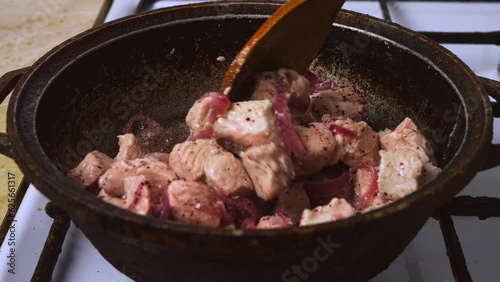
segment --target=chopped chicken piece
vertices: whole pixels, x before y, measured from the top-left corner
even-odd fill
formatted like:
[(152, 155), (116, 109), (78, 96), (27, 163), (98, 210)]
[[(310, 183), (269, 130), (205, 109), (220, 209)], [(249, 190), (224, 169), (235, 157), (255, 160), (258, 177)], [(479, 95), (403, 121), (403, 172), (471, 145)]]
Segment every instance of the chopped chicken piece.
[(186, 119), (186, 123), (190, 129), (191, 133), (194, 134), (198, 133), (206, 126), (208, 113), (211, 107), (212, 101), (212, 97), (209, 95), (204, 95), (195, 101), (195, 102), (188, 112)]
[(365, 208), (362, 212), (363, 213), (369, 212), (373, 210), (377, 209), (386, 205), (392, 202), (392, 200), (383, 197), (377, 194), (374, 198), (370, 205)]
[(396, 149), (391, 151), (382, 150), (379, 152), (381, 157), (380, 170), (378, 177), (378, 183), (379, 195), (385, 199), (396, 200), (413, 192), (419, 187), (419, 179), (422, 173), (423, 168), (423, 164), (418, 154), (414, 151), (410, 149)]
[(310, 209), (310, 202), (308, 197), (303, 187), (303, 183), (297, 182), (292, 184), (290, 188), (287, 189), (278, 195), (275, 210), (277, 212), (282, 211), (289, 215), (293, 222), (298, 223), (304, 209)]
[(110, 195), (116, 197), (122, 197), (125, 193), (125, 186), (124, 179), (127, 177), (139, 175), (145, 175), (148, 180), (150, 185), (154, 191), (151, 191), (156, 194), (156, 192), (169, 186), (170, 182), (177, 179), (177, 177), (172, 169), (165, 163), (153, 158), (140, 158), (128, 161), (115, 161), (111, 167), (99, 179), (99, 186), (103, 189)]
[(68, 171), (67, 175), (71, 178), (83, 184), (81, 185), (88, 186), (94, 182), (109, 169), (113, 161), (110, 157), (96, 150), (87, 154), (83, 160), (78, 164), (78, 166)]
[(119, 141), (119, 151), (114, 160), (130, 160), (142, 157), (148, 152), (134, 134), (128, 133), (130, 134), (118, 135)]
[(304, 105), (306, 110), (310, 102), (309, 93), (310, 88), (309, 81), (294, 70), (282, 68), (274, 72), (264, 72), (257, 78), (256, 87), (251, 98), (253, 100), (260, 100), (264, 99), (273, 100), (275, 93), (278, 91), (284, 94), (289, 102), (296, 105)]
[[(370, 168), (366, 167), (361, 167), (356, 170), (356, 176), (355, 195), (354, 194), (355, 199), (361, 197), (366, 194), (370, 190), (372, 182), (373, 178), (373, 176)], [(375, 170), (378, 171), (378, 167), (375, 168)]]
[(302, 163), (296, 166), (296, 174), (302, 176), (309, 176), (317, 172), (327, 165), (331, 163), (334, 156), (336, 141), (334, 136), (325, 124), (321, 123), (311, 123), (308, 127), (300, 126), (293, 126), (296, 132), (309, 155), (309, 157)]
[(98, 193), (97, 198), (101, 199), (102, 200), (115, 206), (123, 208), (123, 209), (127, 209), (126, 203), (124, 197), (114, 197), (108, 194), (104, 189), (100, 189)]
[(271, 216), (265, 216), (261, 217), (256, 227), (258, 229), (267, 229), (284, 228), (293, 226), (293, 222), (292, 221), (289, 217), (280, 215), (275, 215)]
[(272, 102), (268, 100), (260, 100), (256, 101), (249, 101), (233, 103), (225, 116), (219, 118), (214, 125), (214, 132), (217, 138), (230, 141), (235, 143), (243, 150), (251, 146), (256, 146), (272, 142), (279, 144), (283, 144), (278, 126), (274, 115)]
[(305, 209), (302, 214), (299, 226), (303, 226), (312, 225), (334, 221), (349, 217), (355, 215), (355, 211), (349, 203), (343, 199), (333, 198), (329, 204), (323, 206), (319, 206), (313, 209), (314, 210)]
[(365, 121), (357, 122), (347, 118), (341, 118), (325, 115), (322, 119), (325, 124), (329, 126), (333, 125), (342, 127), (352, 132), (357, 136), (353, 137), (342, 133), (334, 133), (337, 145), (334, 155), (330, 164), (336, 164), (337, 160), (342, 160), (347, 165), (351, 167), (357, 167), (365, 165), (377, 166), (380, 158), (378, 154), (379, 148), (379, 137), (377, 133), (373, 131), (369, 125)]
[(253, 191), (253, 185), (251, 180), (241, 162), (232, 154), (228, 152), (218, 145), (215, 139), (200, 139), (195, 141), (189, 141), (178, 144), (174, 147), (170, 155), (170, 165), (178, 176), (187, 180), (194, 181), (203, 181), (210, 186), (219, 187), (228, 196), (247, 195)]
[(251, 100), (261, 100), (265, 99), (270, 100), (274, 100), (274, 95), (278, 92), (283, 93), (287, 99), (289, 105), (291, 109), (292, 115), (306, 112), (310, 103), (310, 99), (309, 92), (310, 88), (309, 81), (304, 77), (300, 75), (294, 70), (282, 68), (274, 72), (264, 72), (257, 78), (256, 87), (251, 97)]
[(433, 149), (431, 145), (410, 118), (405, 118), (395, 129), (394, 131), (386, 130), (380, 133), (380, 138), (381, 148), (385, 150), (406, 149), (412, 149), (418, 153), (424, 165), (424, 177), (423, 182), (426, 183), (435, 178), (441, 169), (435, 166), (436, 162)]
[(244, 167), (250, 176), (253, 182), (257, 196), (267, 201), (275, 198), (280, 193), (287, 189), (291, 181), (295, 176), (293, 164), (291, 159), (282, 148), (273, 143), (267, 143), (269, 144), (251, 147), (240, 154)]
[(190, 224), (215, 227), (219, 226), (221, 220), (221, 216), (216, 204), (217, 201), (215, 193), (213, 189), (207, 186), (194, 181), (190, 181), (176, 180), (171, 183), (168, 189), (168, 195), (170, 202), (171, 211), (174, 218)]
[(114, 197), (106, 192), (107, 190), (101, 189), (98, 194), (98, 198), (99, 198), (111, 204), (124, 209), (127, 209), (135, 213), (142, 215), (147, 215), (151, 213), (151, 194), (150, 192), (151, 188), (147, 179), (144, 175), (139, 175), (135, 176), (131, 176), (123, 178), (125, 194), (121, 197)]
[(352, 119), (352, 120), (359, 121), (363, 118), (364, 107), (366, 102), (358, 93), (355, 88), (351, 86), (344, 87), (320, 91), (311, 95), (311, 104), (310, 109), (312, 117), (316, 121), (320, 121), (324, 114), (329, 114), (336, 116), (340, 116)]
[(151, 187), (148, 181), (144, 175), (139, 175), (135, 176), (131, 176), (124, 178), (125, 201), (125, 205), (127, 209), (135, 213), (142, 215), (146, 215), (150, 214), (151, 210)]

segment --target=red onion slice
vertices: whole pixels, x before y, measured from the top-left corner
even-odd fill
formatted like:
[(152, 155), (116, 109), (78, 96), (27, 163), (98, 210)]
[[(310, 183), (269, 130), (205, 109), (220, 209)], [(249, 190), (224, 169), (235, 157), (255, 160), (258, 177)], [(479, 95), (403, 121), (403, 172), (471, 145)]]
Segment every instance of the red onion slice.
[(372, 176), (371, 181), (368, 189), (365, 194), (359, 197), (353, 204), (354, 209), (357, 211), (361, 211), (365, 209), (373, 200), (378, 191), (378, 174), (374, 166), (364, 166), (361, 168), (367, 168), (370, 170), (371, 178)]
[[(150, 189), (147, 187), (142, 184), (144, 183), (140, 183), (134, 193), (134, 197), (133, 201), (129, 207), (129, 210), (142, 215), (145, 215), (149, 213), (151, 209), (151, 196)], [(142, 176), (137, 176), (140, 177)]]
[(96, 180), (89, 184), (90, 185), (85, 186), (85, 189), (95, 195), (97, 195), (100, 189), (99, 184), (99, 178), (96, 179)]
[(243, 229), (250, 230), (256, 229), (256, 225), (254, 221), (249, 218), (248, 218), (244, 220), (243, 221), (241, 225), (242, 230)]
[(309, 198), (312, 202), (323, 203), (327, 203), (331, 201), (331, 199), (335, 197), (350, 200), (353, 191), (352, 176), (352, 172), (346, 172), (341, 175), (333, 179), (328, 180), (321, 182), (304, 182), (303, 188)]
[(310, 89), (309, 93), (311, 94), (313, 93), (315, 89), (315, 85), (317, 84), (319, 80), (318, 76), (309, 70), (306, 70), (305, 74), (304, 72), (304, 77), (309, 81)]
[[(258, 218), (258, 213), (257, 208), (253, 202), (247, 198), (243, 197), (232, 198), (225, 195), (223, 191), (218, 187), (214, 187), (217, 199), (223, 203), (228, 214), (232, 216), (236, 224), (241, 224), (247, 219), (251, 220), (254, 224)], [(226, 219), (230, 219), (227, 216)]]
[(216, 205), (217, 209), (218, 209), (221, 216), (221, 221), (223, 224), (224, 225), (234, 224), (234, 216), (228, 212), (223, 202), (219, 200), (217, 200)]
[(211, 99), (211, 105), (206, 118), (206, 122), (202, 130), (195, 134), (190, 135), (189, 140), (193, 140), (211, 138), (213, 135), (213, 126), (219, 117), (225, 115), (229, 109), (231, 105), (230, 100), (224, 95), (220, 93), (216, 92), (205, 93), (203, 97), (207, 97), (208, 95)]
[(329, 126), (329, 130), (333, 132), (331, 133), (337, 134), (337, 133), (351, 138), (355, 138), (357, 137), (357, 133), (340, 125), (332, 124)]
[(276, 119), (278, 123), (283, 140), (286, 146), (291, 150), (294, 157), (296, 161), (300, 164), (305, 162), (308, 157), (308, 153), (302, 142), (293, 127), (291, 116), (287, 103), (286, 97), (281, 93), (278, 92), (274, 97), (274, 101), (273, 108)]
[(137, 122), (141, 122), (147, 126), (147, 129), (144, 130), (143, 133), (146, 138), (152, 138), (157, 137), (164, 133), (165, 130), (159, 123), (152, 119), (144, 115), (135, 115), (129, 120), (125, 126), (124, 126), (123, 130), (123, 134), (132, 133), (133, 129), (133, 125)]
[(163, 189), (159, 198), (158, 204), (154, 207), (153, 211), (153, 215), (161, 219), (168, 219), (170, 215), (170, 204), (168, 195), (168, 191), (167, 189)]

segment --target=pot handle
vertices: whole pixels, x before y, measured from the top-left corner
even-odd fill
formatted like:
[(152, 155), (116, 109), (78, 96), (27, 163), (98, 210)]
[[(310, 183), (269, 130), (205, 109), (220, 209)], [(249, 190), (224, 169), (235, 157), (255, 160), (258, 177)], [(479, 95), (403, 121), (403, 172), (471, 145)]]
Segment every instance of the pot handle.
[[(482, 77), (479, 77), (480, 82), (481, 81), (489, 95), (497, 101), (492, 103), (493, 113), (495, 117), (500, 117), (500, 82), (490, 79)], [(490, 151), (486, 162), (481, 170), (489, 169), (500, 165), (500, 144), (490, 144)]]
[[(29, 67), (25, 67), (5, 73), (0, 79), (0, 103), (3, 102), (15, 87), (20, 79), (24, 75), (28, 72)], [(6, 133), (0, 133), (0, 154), (4, 155), (8, 157), (12, 158), (11, 143)]]

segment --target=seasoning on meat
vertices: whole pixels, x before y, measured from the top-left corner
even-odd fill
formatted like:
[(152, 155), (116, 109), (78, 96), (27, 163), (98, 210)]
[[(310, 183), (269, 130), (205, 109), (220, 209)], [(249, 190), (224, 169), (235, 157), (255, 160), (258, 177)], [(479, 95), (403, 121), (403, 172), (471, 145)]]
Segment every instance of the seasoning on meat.
[(151, 187), (147, 178), (143, 175), (139, 175), (137, 176), (131, 176), (124, 178), (125, 202), (125, 206), (130, 210), (138, 214), (142, 215), (146, 215), (150, 214), (152, 205), (151, 200)]
[(267, 143), (269, 144), (251, 147), (240, 154), (244, 167), (250, 176), (254, 185), (257, 196), (266, 201), (272, 200), (280, 193), (287, 189), (295, 175), (293, 164), (291, 159), (282, 148), (273, 143)]
[(114, 197), (110, 195), (103, 189), (100, 190), (97, 197), (111, 204), (124, 209), (127, 209), (135, 213), (142, 215), (149, 215), (152, 209), (151, 188), (149, 184), (148, 179), (143, 175), (139, 175), (135, 176), (130, 176), (123, 179), (125, 192), (123, 196), (119, 197)]
[(99, 186), (103, 189), (110, 195), (114, 197), (122, 197), (125, 193), (125, 187), (124, 178), (131, 176), (141, 175), (145, 175), (148, 179), (152, 189), (159, 190), (168, 187), (171, 181), (176, 180), (177, 177), (173, 170), (165, 163), (153, 158), (139, 158), (128, 161), (115, 161), (112, 165), (99, 179)]
[(333, 221), (339, 220), (345, 218), (355, 215), (355, 212), (353, 208), (345, 199), (334, 198), (326, 205), (317, 207), (312, 210), (306, 209), (303, 211), (299, 226), (304, 226), (318, 224)]
[(419, 187), (420, 179), (423, 169), (423, 163), (418, 155), (415, 151), (408, 149), (396, 149), (391, 151), (382, 150), (379, 152), (381, 157), (380, 170), (378, 177), (378, 183), (379, 195), (386, 199), (395, 200), (405, 196), (414, 191)]
[(336, 87), (333, 89), (330, 88), (325, 90), (317, 91), (311, 95), (311, 104), (310, 109), (312, 117), (316, 121), (320, 121), (324, 114), (349, 118), (356, 121), (361, 121), (363, 117), (365, 105), (366, 103), (363, 97), (359, 95), (359, 94), (355, 88), (351, 86), (347, 86), (345, 87)]
[(170, 206), (173, 217), (178, 220), (195, 225), (218, 227), (221, 221), (221, 215), (216, 203), (217, 201), (215, 193), (213, 189), (195, 181), (176, 180), (171, 183), (168, 189), (168, 195), (170, 202)]
[(251, 100), (273, 100), (276, 93), (280, 93), (284, 94), (290, 106), (292, 113), (302, 113), (308, 110), (310, 102), (309, 90), (310, 88), (309, 81), (304, 77), (300, 75), (294, 70), (282, 68), (274, 72), (263, 72), (257, 79), (255, 89), (251, 97)]
[(433, 148), (429, 141), (425, 137), (410, 118), (405, 118), (393, 131), (387, 130), (382, 133), (380, 138), (381, 148), (385, 150), (406, 149), (411, 149), (418, 153), (424, 165), (424, 176), (423, 183), (427, 183), (436, 177), (438, 173), (442, 170), (436, 166), (436, 161)]
[(334, 154), (336, 146), (336, 142), (335, 137), (325, 124), (321, 123), (310, 123), (307, 127), (298, 125), (294, 126), (294, 128), (298, 135), (308, 154), (308, 157), (301, 164), (297, 164), (295, 169), (298, 176), (308, 176), (312, 175), (320, 170), (325, 166), (336, 162)]
[(339, 126), (355, 133), (355, 137), (342, 133), (334, 134), (337, 145), (331, 164), (335, 164), (339, 160), (351, 167), (357, 167), (365, 165), (377, 166), (380, 158), (378, 154), (378, 151), (380, 147), (378, 134), (372, 130), (370, 126), (365, 121), (356, 122), (348, 118), (333, 117), (330, 115), (325, 115), (322, 119), (323, 123), (330, 125), (334, 125)]
[(283, 144), (273, 111), (273, 103), (269, 100), (260, 100), (256, 101), (249, 101), (233, 103), (226, 115), (220, 117), (214, 125), (214, 132), (217, 138), (229, 141), (237, 144), (237, 146), (243, 150), (249, 147), (261, 145), (271, 142), (278, 144)]
[(100, 176), (106, 172), (113, 162), (113, 159), (104, 154), (100, 152), (95, 150), (87, 154), (83, 160), (78, 164), (78, 166), (70, 170), (67, 174), (69, 177), (79, 182), (84, 186), (87, 186), (95, 182)]
[(130, 134), (118, 135), (119, 143), (119, 151), (114, 160), (130, 160), (138, 158), (144, 156), (147, 152), (147, 151), (139, 140), (133, 134), (129, 133)]
[(188, 141), (175, 145), (170, 155), (170, 165), (177, 175), (182, 179), (193, 181), (199, 181), (213, 187), (216, 186), (221, 188), (226, 195), (234, 196), (235, 195), (249, 195), (253, 190), (253, 185), (250, 177), (240, 161), (232, 154), (217, 144), (216, 139), (200, 139), (195, 141)]

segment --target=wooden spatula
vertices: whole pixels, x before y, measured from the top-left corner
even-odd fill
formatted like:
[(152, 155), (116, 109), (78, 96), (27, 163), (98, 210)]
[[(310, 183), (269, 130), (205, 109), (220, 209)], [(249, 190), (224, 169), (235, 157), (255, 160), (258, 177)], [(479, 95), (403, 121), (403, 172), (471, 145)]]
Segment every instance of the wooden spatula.
[(245, 45), (237, 55), (226, 72), (222, 85), (222, 91), (227, 94), (231, 101), (238, 101), (243, 100), (249, 96), (255, 81), (255, 75), (264, 71), (271, 71), (283, 67), (291, 68), (300, 73), (304, 73), (317, 54), (345, 0), (290, 0), (278, 9), (258, 30)]

